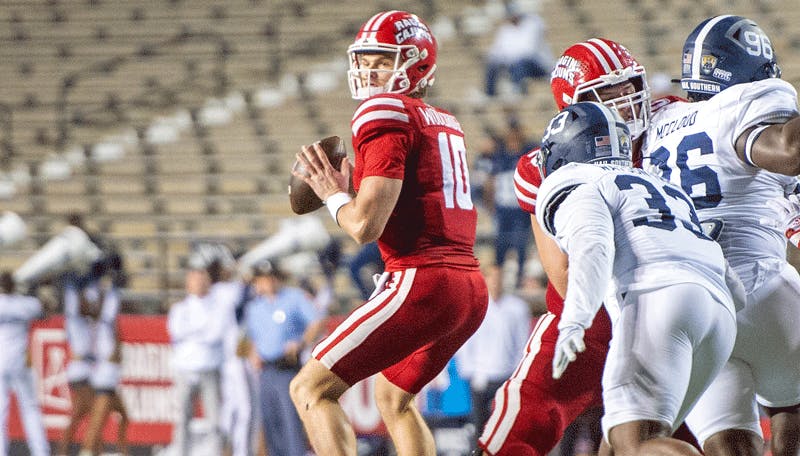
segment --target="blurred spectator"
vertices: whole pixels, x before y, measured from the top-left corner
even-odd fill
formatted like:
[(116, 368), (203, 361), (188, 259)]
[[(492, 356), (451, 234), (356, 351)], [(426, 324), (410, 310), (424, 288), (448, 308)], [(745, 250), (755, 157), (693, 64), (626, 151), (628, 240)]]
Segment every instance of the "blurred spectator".
[(331, 236), (330, 242), (318, 252), (318, 258), (320, 265), (323, 274), (329, 282), (332, 282), (341, 262), (342, 254), (342, 245), (341, 240)]
[(497, 148), (497, 144), (503, 140), (493, 130), (487, 129), (486, 133), (480, 137), (476, 147), (477, 153), (473, 163), (471, 165), (470, 174), (471, 194), (473, 202), (481, 208), (487, 210), (491, 210), (493, 205), (486, 202), (486, 185), (489, 180), (492, 169), (492, 158)]
[(495, 149), (488, 156), (484, 166), (488, 166), (488, 176), (483, 189), (484, 203), (493, 215), (495, 232), (495, 264), (503, 268), (509, 249), (515, 251), (517, 264), (516, 279), (513, 284), (515, 288), (520, 286), (529, 249), (531, 244), (530, 215), (519, 208), (514, 188), (514, 174), (520, 157), (535, 147), (535, 143), (527, 139), (518, 122), (514, 117), (510, 117), (504, 136), (494, 143)]
[(27, 226), (21, 217), (14, 212), (5, 210), (0, 215), (0, 248), (6, 248), (24, 239), (27, 234)]
[(108, 418), (115, 411), (119, 416), (117, 435), (118, 450), (123, 454), (127, 454), (127, 427), (130, 420), (121, 398), (116, 391), (120, 378), (121, 349), (117, 329), (117, 319), (120, 307), (120, 299), (117, 287), (109, 277), (103, 277), (79, 290), (69, 291), (77, 293), (77, 298), (80, 302), (81, 313), (90, 318), (90, 336), (93, 342), (91, 356), (93, 360), (89, 382), (91, 389), (91, 404), (88, 425), (84, 438), (81, 455), (101, 455), (103, 444), (102, 431)]
[(302, 424), (289, 395), (289, 384), (301, 367), (300, 356), (304, 349), (314, 343), (323, 328), (323, 321), (319, 312), (303, 290), (285, 285), (286, 277), (284, 272), (267, 260), (254, 265), (252, 284), (256, 297), (245, 305), (245, 326), (254, 351), (253, 358), (259, 370), (259, 385), (262, 425), (267, 451), (270, 456), (304, 456), (308, 449)]
[(312, 356), (313, 349), (322, 339), (327, 334), (325, 330), (328, 326), (329, 319), (331, 308), (335, 300), (335, 294), (333, 277), (324, 275), (318, 276), (301, 278), (298, 282), (298, 287), (303, 290), (306, 296), (313, 304), (317, 312), (319, 319), (318, 327), (313, 328), (317, 336), (314, 339), (307, 342), (299, 357), (301, 365), (305, 364)]
[(662, 72), (658, 72), (648, 77), (648, 82), (651, 92), (651, 99), (655, 100), (662, 97), (671, 95), (676, 96), (680, 96), (680, 91), (676, 90), (676, 85), (671, 82), (671, 77), (667, 74)]
[(371, 242), (363, 245), (355, 255), (349, 260), (349, 270), (351, 279), (358, 290), (363, 300), (367, 300), (372, 293), (375, 287), (372, 278), (373, 274), (379, 274), (383, 272), (384, 266), (378, 246), (376, 242)]
[[(326, 316), (335, 298), (334, 294), (333, 283), (324, 278), (314, 277), (304, 277), (298, 280), (298, 287), (305, 292), (307, 298), (311, 301), (318, 312), (322, 316)], [(313, 347), (305, 347), (310, 350)]]
[(516, 291), (517, 294), (528, 303), (533, 315), (538, 316), (546, 312), (545, 297), (547, 286), (547, 277), (537, 255), (532, 255), (527, 261), (520, 285)]
[[(335, 298), (334, 288), (335, 286), (335, 278), (341, 262), (342, 254), (342, 248), (341, 241), (336, 238), (331, 238), (331, 240), (325, 248), (318, 252), (318, 258), (322, 274), (316, 276), (316, 281), (314, 276), (309, 276), (305, 277), (300, 280), (300, 287), (306, 291), (317, 309), (323, 315), (327, 315), (334, 304)], [(308, 346), (306, 350), (310, 356), (312, 346)]]
[(50, 447), (46, 436), (41, 413), (35, 392), (33, 374), (27, 363), (27, 344), (30, 322), (42, 315), (42, 305), (38, 299), (16, 293), (12, 274), (8, 271), (3, 271), (0, 275), (0, 345), (3, 349), (0, 359), (0, 430), (0, 455), (9, 455), (7, 422), (10, 405), (10, 392), (14, 392), (25, 430), (29, 453), (33, 456), (50, 456)]
[(223, 334), (223, 361), (220, 374), (221, 404), (220, 409), (220, 427), (231, 456), (248, 456), (253, 454), (254, 402), (254, 374), (245, 359), (240, 346), (243, 330), (240, 325), (244, 304), (247, 300), (248, 288), (244, 281), (236, 277), (236, 261), (227, 246), (217, 243), (201, 243), (193, 248), (190, 260), (206, 266), (211, 283), (208, 298), (212, 307), (220, 312), (220, 318), (226, 319), (229, 323)]
[(52, 280), (62, 289), (66, 333), (70, 356), (67, 368), (67, 377), (71, 398), (70, 418), (61, 440), (61, 452), (66, 453), (71, 445), (75, 430), (85, 417), (90, 416), (82, 447), (89, 452), (99, 452), (102, 444), (101, 431), (109, 414), (116, 411), (119, 415), (118, 444), (120, 451), (126, 451), (127, 445), (126, 431), (128, 422), (127, 412), (116, 391), (120, 375), (120, 356), (116, 325), (120, 306), (118, 288), (125, 285), (126, 279), (122, 258), (114, 245), (99, 235), (86, 230), (81, 214), (73, 213), (67, 217), (68, 226), (44, 245), (15, 272), (15, 277), (30, 287)]
[(224, 356), (224, 337), (231, 324), (226, 314), (228, 310), (212, 301), (210, 294), (211, 279), (207, 269), (209, 264), (196, 257), (191, 257), (185, 279), (186, 297), (170, 307), (168, 317), (168, 329), (173, 348), (173, 359), (175, 392), (179, 406), (179, 414), (173, 429), (172, 446), (179, 456), (191, 455), (190, 422), (193, 416), (195, 398), (199, 395), (202, 401), (203, 411), (212, 438), (208, 439), (209, 454), (222, 454), (219, 432), (220, 400), (220, 371)]
[(506, 291), (503, 282), (503, 270), (498, 266), (488, 266), (483, 269), (489, 293), (489, 304), (483, 323), (457, 354), (457, 362), (460, 374), (469, 380), (472, 400), (472, 417), (475, 427), (478, 431), (482, 430), (491, 413), (492, 403), (495, 392), (513, 372), (524, 349), (531, 330), (531, 316), (528, 304), (522, 299)]
[(533, 13), (524, 13), (515, 3), (509, 3), (506, 7), (506, 17), (496, 30), (492, 44), (486, 55), (485, 71), (485, 94), (492, 97), (497, 95), (498, 79), (501, 73), (507, 71), (511, 82), (514, 87), (516, 94), (527, 94), (527, 78), (548, 78), (554, 63), (554, 59), (546, 38), (546, 29), (544, 20), (538, 15)]

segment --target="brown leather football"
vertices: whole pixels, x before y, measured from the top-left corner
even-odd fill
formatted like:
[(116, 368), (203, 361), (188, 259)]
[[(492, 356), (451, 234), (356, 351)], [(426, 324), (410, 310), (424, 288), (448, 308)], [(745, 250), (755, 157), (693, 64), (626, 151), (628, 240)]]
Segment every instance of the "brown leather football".
[[(301, 179), (291, 174), (288, 188), (289, 198), (292, 210), (296, 214), (300, 215), (312, 212), (323, 206), (321, 199), (315, 193), (312, 188)], [(332, 166), (338, 170), (344, 157), (346, 157), (346, 152), (344, 141), (338, 136), (330, 136), (319, 141), (322, 148), (325, 152)], [(296, 161), (291, 169), (298, 169), (301, 173), (305, 170), (301, 163)]]

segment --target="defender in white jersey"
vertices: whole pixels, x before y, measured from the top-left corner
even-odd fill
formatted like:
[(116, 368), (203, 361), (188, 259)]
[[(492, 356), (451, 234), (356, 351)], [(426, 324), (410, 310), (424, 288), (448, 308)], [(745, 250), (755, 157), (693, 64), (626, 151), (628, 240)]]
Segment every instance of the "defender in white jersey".
[(706, 454), (761, 454), (761, 432), (755, 396), (772, 418), (772, 454), (796, 456), (798, 450), (800, 389), (800, 275), (786, 260), (786, 240), (781, 229), (760, 224), (760, 218), (775, 217), (765, 202), (796, 192), (800, 161), (800, 122), (795, 88), (782, 81), (770, 40), (754, 22), (736, 15), (711, 17), (698, 25), (685, 41), (681, 84), (692, 102), (672, 102), (662, 107), (654, 104), (650, 127), (643, 145), (643, 167), (682, 187), (691, 197), (701, 220), (713, 227), (726, 258), (741, 279), (748, 297), (745, 309), (738, 313), (738, 337), (731, 360), (686, 421), (702, 443)]
[(11, 273), (5, 270), (0, 275), (0, 346), (4, 347), (0, 354), (0, 455), (9, 455), (7, 422), (10, 406), (10, 394), (12, 390), (16, 396), (18, 407), (24, 426), (29, 453), (34, 456), (47, 456), (51, 454), (34, 385), (34, 378), (32, 370), (26, 363), (30, 322), (42, 316), (42, 303), (34, 297), (21, 295), (15, 292), (15, 286)]
[(553, 376), (557, 379), (584, 348), (583, 335), (599, 310), (609, 285), (619, 304), (603, 379), (604, 416), (602, 422), (604, 435), (617, 456), (639, 454), (699, 454), (691, 445), (669, 438), (730, 356), (736, 331), (734, 302), (726, 282), (726, 266), (720, 247), (703, 233), (689, 197), (677, 187), (630, 165), (631, 143), (629, 130), (617, 114), (600, 103), (582, 102), (567, 107), (552, 120), (543, 137), (540, 169), (544, 178), (537, 201), (536, 214), (538, 222), (568, 255), (570, 272), (553, 365)]

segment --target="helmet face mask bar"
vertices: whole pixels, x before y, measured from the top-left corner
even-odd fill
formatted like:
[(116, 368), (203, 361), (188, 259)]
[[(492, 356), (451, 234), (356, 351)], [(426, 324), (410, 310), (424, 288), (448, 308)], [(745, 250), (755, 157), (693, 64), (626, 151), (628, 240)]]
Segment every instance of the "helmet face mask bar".
[[(414, 46), (385, 47), (379, 46), (351, 45), (348, 49), (350, 68), (348, 72), (348, 79), (352, 97), (358, 99), (365, 99), (380, 93), (406, 93), (411, 85), (407, 72), (408, 68), (419, 60), (419, 54)], [(361, 54), (386, 54), (393, 55), (394, 63), (392, 69), (378, 69), (362, 68), (360, 58)], [(391, 73), (391, 76), (383, 86), (372, 85), (373, 74), (377, 75), (379, 80), (382, 73)]]
[[(348, 84), (353, 98), (362, 100), (381, 93), (415, 94), (433, 84), (436, 67), (436, 42), (428, 27), (415, 15), (400, 11), (389, 11), (376, 14), (363, 25), (353, 44), (348, 47), (349, 68), (348, 75)], [(394, 64), (392, 69), (378, 69), (362, 68), (361, 54), (385, 54), (393, 56)], [(381, 75), (388, 72), (392, 74), (386, 82), (380, 86), (374, 85), (374, 75)]]
[[(644, 68), (627, 67), (621, 70), (616, 70), (611, 74), (600, 76), (596, 79), (576, 86), (574, 102), (583, 101), (597, 101), (621, 113), (627, 110), (630, 114), (630, 118), (625, 119), (633, 137), (637, 138), (646, 130), (649, 125), (651, 92), (646, 83), (646, 76)], [(625, 83), (630, 82), (635, 87), (633, 93), (609, 99), (603, 99), (598, 90), (599, 89)], [(584, 99), (584, 94), (591, 94), (590, 99)]]

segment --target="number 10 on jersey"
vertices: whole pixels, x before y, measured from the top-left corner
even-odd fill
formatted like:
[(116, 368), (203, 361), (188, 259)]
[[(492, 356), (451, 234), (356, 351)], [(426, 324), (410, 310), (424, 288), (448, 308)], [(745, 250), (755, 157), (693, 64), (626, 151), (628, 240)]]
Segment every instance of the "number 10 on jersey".
[(446, 208), (457, 208), (468, 210), (473, 210), (473, 203), (471, 199), (469, 176), (466, 155), (466, 149), (463, 137), (441, 131), (438, 135), (439, 148), (442, 164), (443, 190)]

